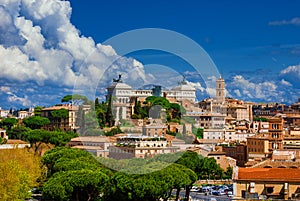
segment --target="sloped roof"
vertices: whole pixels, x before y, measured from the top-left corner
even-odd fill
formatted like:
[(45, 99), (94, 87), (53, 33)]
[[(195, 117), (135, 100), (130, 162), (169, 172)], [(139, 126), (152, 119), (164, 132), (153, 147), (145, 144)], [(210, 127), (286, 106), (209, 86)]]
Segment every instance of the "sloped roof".
[(288, 182), (295, 181), (300, 182), (300, 169), (292, 168), (239, 168), (238, 171), (238, 180), (260, 181), (290, 181)]

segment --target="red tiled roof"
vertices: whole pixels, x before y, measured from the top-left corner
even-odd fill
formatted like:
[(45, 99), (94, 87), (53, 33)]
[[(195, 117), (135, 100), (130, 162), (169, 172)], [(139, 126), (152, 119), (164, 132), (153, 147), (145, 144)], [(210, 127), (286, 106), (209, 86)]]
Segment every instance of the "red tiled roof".
[(300, 169), (288, 168), (239, 168), (238, 171), (238, 180), (242, 180), (261, 181), (296, 181), (300, 182)]

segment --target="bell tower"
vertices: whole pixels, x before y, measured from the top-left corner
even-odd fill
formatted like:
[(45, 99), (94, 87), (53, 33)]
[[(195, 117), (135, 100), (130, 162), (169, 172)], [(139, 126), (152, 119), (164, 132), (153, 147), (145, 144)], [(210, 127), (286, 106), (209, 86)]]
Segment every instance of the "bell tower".
[(224, 79), (220, 77), (216, 82), (216, 99), (218, 103), (224, 103), (225, 101), (225, 83)]

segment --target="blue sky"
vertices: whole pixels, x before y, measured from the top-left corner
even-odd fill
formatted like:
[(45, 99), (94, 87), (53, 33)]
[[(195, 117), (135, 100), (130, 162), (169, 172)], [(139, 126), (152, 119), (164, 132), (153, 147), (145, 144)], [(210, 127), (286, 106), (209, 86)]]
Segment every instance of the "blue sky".
[[(180, 0), (170, 1), (119, 1), (115, 0), (109, 1), (101, 1), (90, 0), (86, 1), (72, 1), (73, 12), (71, 20), (80, 29), (82, 34), (92, 36), (96, 42), (101, 42), (120, 33), (135, 29), (151, 27), (169, 29), (186, 35), (203, 47), (214, 61), (221, 74), (230, 81), (234, 75), (241, 74), (251, 80), (282, 79), (278, 74), (289, 66), (299, 65), (300, 61), (300, 1), (233, 1), (229, 0), (223, 1), (198, 0), (184, 1)], [(162, 53), (146, 52), (134, 53), (130, 55), (145, 64), (159, 61), (160, 63), (171, 66), (179, 71), (187, 64), (168, 54), (161, 58)], [(299, 92), (298, 75), (295, 79), (288, 76), (287, 81), (293, 82)], [(297, 92), (291, 100), (296, 101)], [(284, 86), (278, 90), (285, 90)], [(266, 74), (270, 78), (265, 78)]]
[[(168, 1), (132, 0), (128, 1), (114, 0), (72, 0), (68, 1), (54, 0), (12, 0), (8, 1), (0, 0), (0, 72), (0, 98), (1, 106), (5, 108), (14, 107), (28, 107), (37, 105), (48, 106), (59, 102), (62, 96), (72, 93), (83, 93), (92, 98), (96, 96), (104, 97), (105, 88), (117, 74), (122, 73), (125, 81), (135, 87), (152, 84), (163, 84), (167, 87), (172, 87), (181, 79), (182, 74), (186, 75), (189, 82), (197, 88), (199, 99), (207, 97), (211, 94), (211, 90), (205, 88), (202, 78), (185, 61), (167, 52), (148, 50), (133, 52), (117, 60), (109, 69), (105, 70), (107, 65), (112, 61), (119, 57), (117, 47), (109, 47), (101, 43), (114, 36), (131, 30), (145, 28), (160, 28), (177, 32), (186, 36), (198, 43), (207, 52), (226, 81), (228, 96), (248, 101), (263, 102), (275, 102), (294, 103), (300, 96), (300, 1), (293, 0), (287, 1), (246, 1), (214, 0), (176, 0)], [(149, 64), (159, 64), (154, 66)]]
[[(151, 27), (169, 29), (184, 34), (197, 42), (207, 51), (221, 71), (225, 73), (238, 70), (254, 70), (263, 68), (267, 68), (278, 72), (287, 66), (298, 64), (300, 61), (299, 57), (300, 39), (300, 22), (294, 24), (280, 25), (269, 25), (273, 22), (281, 22), (284, 20), (288, 21), (299, 16), (300, 1), (294, 1), (221, 1), (198, 0), (186, 1), (179, 0), (171, 1), (120, 1), (113, 0), (109, 1), (97, 1), (93, 0), (79, 1), (71, 1), (73, 10), (71, 21), (76, 25), (83, 35), (88, 36), (92, 36), (94, 40), (100, 43), (109, 38), (120, 33), (134, 29)], [(299, 52), (292, 53), (293, 48)]]

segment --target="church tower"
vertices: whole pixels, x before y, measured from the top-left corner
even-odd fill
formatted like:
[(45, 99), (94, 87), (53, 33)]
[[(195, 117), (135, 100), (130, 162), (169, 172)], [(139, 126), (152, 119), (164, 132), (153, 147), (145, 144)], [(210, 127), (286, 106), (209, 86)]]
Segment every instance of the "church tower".
[(218, 103), (224, 103), (225, 101), (225, 83), (224, 79), (220, 77), (216, 82), (216, 99)]

